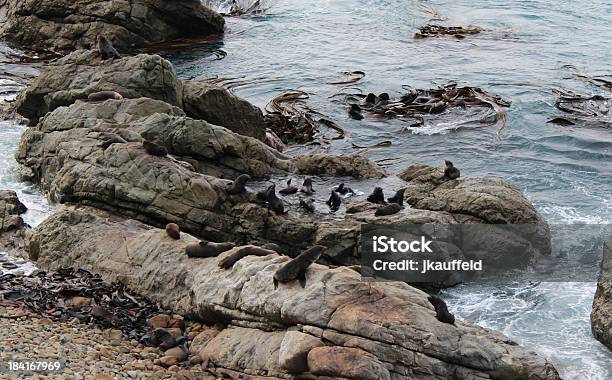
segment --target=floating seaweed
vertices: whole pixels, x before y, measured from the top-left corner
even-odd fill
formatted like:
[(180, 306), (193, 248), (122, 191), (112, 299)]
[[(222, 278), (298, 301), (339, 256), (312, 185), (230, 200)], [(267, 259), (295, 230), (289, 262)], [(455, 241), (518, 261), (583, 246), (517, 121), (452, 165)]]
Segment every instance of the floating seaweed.
[(328, 84), (336, 85), (345, 84), (349, 84), (357, 82), (366, 76), (365, 72), (361, 71), (346, 71), (341, 74), (343, 74), (343, 78), (337, 81), (331, 82)]
[(448, 17), (444, 16), (435, 8), (429, 5), (426, 5), (422, 3), (419, 3), (418, 6), (419, 10), (430, 18), (430, 21), (447, 21)]
[(40, 271), (30, 276), (16, 276), (12, 274), (0, 275), (0, 303), (17, 307), (24, 306), (32, 312), (55, 321), (63, 321), (75, 318), (85, 323), (95, 323), (107, 328), (111, 327), (119, 329), (130, 339), (136, 339), (148, 345), (146, 322), (149, 318), (160, 313), (160, 308), (149, 300), (131, 292), (119, 283), (109, 283), (104, 281), (98, 276), (81, 269), (62, 269), (56, 272), (46, 272)]
[(427, 24), (419, 29), (419, 32), (415, 33), (414, 38), (417, 39), (445, 36), (450, 36), (454, 37), (458, 39), (464, 39), (466, 36), (480, 33), (482, 30), (481, 28), (474, 26), (461, 27), (449, 26), (449, 27), (431, 24)]
[(564, 66), (574, 70), (573, 76), (576, 78), (586, 82), (597, 87), (602, 88), (608, 90), (612, 90), (612, 78), (609, 79), (605, 78), (611, 76), (591, 76), (587, 74), (582, 72), (574, 66), (570, 65)]
[(592, 125), (608, 127), (612, 127), (612, 99), (599, 95), (582, 95), (574, 94), (570, 96), (566, 95), (562, 95), (556, 100), (555, 104), (556, 108), (567, 114), (563, 118), (557, 117), (548, 122), (563, 125), (572, 125), (580, 122)]

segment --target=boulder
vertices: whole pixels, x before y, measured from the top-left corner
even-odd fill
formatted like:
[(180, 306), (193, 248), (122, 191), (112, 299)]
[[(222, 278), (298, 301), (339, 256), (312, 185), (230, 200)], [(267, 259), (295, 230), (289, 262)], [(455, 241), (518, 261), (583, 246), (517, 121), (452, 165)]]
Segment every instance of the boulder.
[(310, 349), (307, 357), (308, 369), (317, 375), (346, 378), (378, 378), (457, 379), (489, 378), (494, 379), (526, 378), (535, 379), (560, 379), (550, 363), (498, 333), (457, 320), (455, 325), (440, 323), (425, 293), (404, 283), (364, 282), (356, 271), (342, 267), (335, 268), (314, 264), (308, 269), (306, 287), (302, 288), (297, 282), (282, 284), (275, 290), (272, 278), (273, 273), (288, 261), (289, 257), (276, 255), (245, 257), (228, 270), (219, 269), (218, 262), (239, 248), (228, 251), (215, 258), (191, 259), (184, 254), (185, 246), (198, 240), (185, 233), (179, 241), (169, 238), (163, 230), (87, 207), (65, 207), (34, 229), (32, 244), (39, 252), (38, 266), (47, 269), (75, 266), (101, 274), (106, 281), (118, 281), (173, 312), (208, 323), (224, 323), (230, 326), (204, 342), (200, 354), (213, 365), (254, 375), (288, 377), (288, 372), (278, 364), (283, 343), (288, 331), (298, 331), (321, 338), (327, 346)]
[(612, 235), (604, 244), (603, 257), (601, 263), (601, 272), (597, 284), (597, 288), (593, 304), (591, 316), (591, 324), (594, 337), (612, 350)]
[(25, 225), (20, 215), (26, 212), (27, 208), (19, 200), (16, 193), (10, 190), (0, 190), (0, 233), (15, 230), (21, 228)]
[(285, 334), (280, 346), (279, 353), (279, 366), (283, 369), (291, 373), (300, 373), (307, 372), (309, 368), (308, 366), (307, 359), (310, 351), (314, 348), (319, 347), (324, 345), (320, 338), (297, 331), (287, 331)]
[(99, 1), (81, 0), (50, 0), (46, 1), (26, 0), (5, 0), (0, 3), (0, 37), (20, 46), (36, 50), (68, 51), (85, 48), (90, 49), (96, 46), (97, 37), (104, 34), (119, 51), (127, 51), (150, 44), (167, 41), (183, 37), (202, 36), (222, 33), (224, 28), (224, 19), (218, 14), (204, 6), (200, 0), (103, 0)]

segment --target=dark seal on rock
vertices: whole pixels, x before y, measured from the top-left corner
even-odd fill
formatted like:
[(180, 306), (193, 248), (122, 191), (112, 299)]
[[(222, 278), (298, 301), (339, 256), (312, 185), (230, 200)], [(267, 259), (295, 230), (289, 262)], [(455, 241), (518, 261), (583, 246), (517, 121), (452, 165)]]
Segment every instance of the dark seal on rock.
[(275, 192), (275, 184), (272, 184), (267, 188), (256, 193), (256, 198), (261, 201), (267, 201), (269, 194)]
[(143, 140), (142, 144), (144, 148), (147, 153), (154, 156), (163, 157), (167, 155), (168, 153), (167, 149), (165, 147), (161, 146), (149, 141)]
[(452, 180), (456, 179), (460, 177), (460, 173), (459, 169), (456, 168), (451, 161), (446, 160), (445, 163), (444, 178)]
[(311, 213), (314, 213), (315, 211), (315, 204), (314, 206), (315, 200), (311, 198), (311, 199), (306, 200), (300, 199), (300, 207), (307, 211)]
[(103, 35), (98, 35), (98, 49), (102, 60), (105, 60), (115, 58), (121, 58), (121, 56), (113, 46), (110, 41), (106, 39)]
[(428, 297), (429, 302), (433, 305), (436, 312), (436, 318), (441, 322), (450, 324), (454, 324), (455, 318), (453, 314), (449, 312), (446, 303), (440, 297), (433, 295)]
[(308, 177), (307, 176), (304, 180), (302, 187), (300, 191), (307, 194), (311, 194), (315, 192), (315, 191), (313, 188), (312, 182), (312, 178)]
[(231, 268), (234, 264), (243, 258), (247, 256), (266, 256), (272, 254), (276, 254), (276, 252), (271, 250), (265, 249), (261, 247), (251, 246), (245, 246), (240, 248), (231, 254), (219, 261), (218, 265), (220, 268), (227, 269)]
[(402, 208), (403, 207), (396, 203), (390, 203), (390, 204), (379, 207), (375, 212), (375, 216), (385, 216), (395, 214), (399, 212)]
[(180, 229), (178, 225), (174, 223), (168, 223), (165, 228), (167, 235), (176, 240), (180, 240)]
[(298, 279), (303, 289), (306, 285), (306, 272), (309, 266), (318, 260), (326, 247), (317, 245), (303, 252), (275, 272), (273, 276), (275, 290), (278, 286), (278, 283), (287, 283)]
[(190, 244), (185, 247), (185, 252), (189, 258), (201, 258), (216, 257), (220, 254), (233, 248), (236, 246), (232, 243), (227, 242), (223, 243), (217, 243), (205, 241), (201, 241), (198, 243)]
[(267, 193), (267, 202), (268, 208), (277, 214), (284, 214), (285, 212), (284, 208), (284, 204), (282, 200), (276, 196), (275, 191), (271, 191)]
[(268, 250), (273, 251), (279, 254), (279, 255), (283, 255), (283, 251), (278, 244), (274, 243), (267, 243), (262, 245), (261, 244), (261, 248)]
[(404, 195), (406, 188), (401, 188), (403, 189), (398, 190), (393, 197), (388, 198), (387, 201), (390, 203), (395, 203), (403, 207)]
[(114, 144), (118, 144), (127, 143), (127, 141), (118, 135), (116, 134), (112, 134), (111, 136), (107, 138), (104, 142), (100, 143), (98, 146), (105, 150), (109, 147)]
[(380, 187), (375, 187), (375, 188), (372, 193), (367, 198), (368, 201), (372, 203), (376, 203), (383, 204), (385, 203), (385, 199), (383, 191), (384, 190)]
[(118, 100), (122, 100), (123, 96), (117, 92), (113, 91), (98, 91), (100, 92), (96, 92), (89, 94), (87, 99), (90, 101), (104, 101), (109, 99)]
[(293, 186), (291, 185), (292, 179), (289, 179), (287, 182), (287, 187), (283, 189), (279, 190), (279, 193), (285, 195), (289, 195), (294, 194), (298, 192), (298, 188), (295, 186)]
[(349, 193), (353, 194), (355, 193), (351, 188), (347, 187), (346, 187), (344, 183), (342, 183), (333, 190), (340, 194), (345, 195)]
[(250, 176), (246, 174), (242, 174), (235, 179), (232, 184), (228, 185), (226, 192), (229, 195), (237, 195), (243, 193), (246, 189), (245, 185), (251, 178)]
[(330, 208), (331, 210), (335, 212), (339, 209), (342, 202), (342, 198), (336, 192), (332, 190), (331, 193), (330, 197), (326, 203)]

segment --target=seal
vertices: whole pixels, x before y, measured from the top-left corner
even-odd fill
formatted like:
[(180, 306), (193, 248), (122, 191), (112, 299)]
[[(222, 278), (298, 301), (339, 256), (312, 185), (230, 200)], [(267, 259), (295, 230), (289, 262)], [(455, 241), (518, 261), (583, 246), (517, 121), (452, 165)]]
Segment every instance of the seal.
[(226, 189), (226, 193), (229, 195), (237, 195), (243, 193), (246, 189), (245, 184), (252, 178), (247, 174), (243, 174), (239, 176), (232, 182), (232, 183), (228, 185)]
[(315, 204), (314, 206), (315, 200), (311, 198), (311, 199), (306, 200), (300, 199), (300, 204), (299, 202), (300, 207), (311, 213), (314, 213), (315, 211)]
[(349, 193), (351, 194), (355, 194), (355, 193), (352, 188), (346, 187), (344, 183), (341, 183), (339, 186), (334, 189), (334, 191), (342, 195), (345, 195)]
[(261, 247), (254, 246), (248, 245), (250, 246), (245, 246), (238, 249), (221, 260), (219, 261), (218, 266), (223, 269), (228, 269), (232, 268), (234, 264), (243, 258), (247, 256), (266, 256), (272, 254), (276, 254), (276, 252), (271, 250), (265, 249)]
[(283, 254), (283, 251), (278, 244), (272, 243), (267, 243), (262, 245), (261, 244), (261, 248), (273, 251), (281, 255)]
[(446, 303), (440, 297), (433, 295), (428, 297), (429, 302), (433, 305), (436, 312), (436, 318), (441, 322), (454, 325), (455, 319), (454, 315), (448, 311)]
[(173, 239), (178, 240), (180, 239), (180, 228), (177, 224), (173, 223), (168, 223), (165, 228), (165, 230), (168, 236), (169, 236)]
[(116, 100), (122, 100), (123, 96), (117, 92), (113, 91), (98, 91), (100, 92), (95, 92), (88, 95), (87, 99), (89, 100), (87, 101), (103, 101), (111, 99)]
[(349, 106), (348, 113), (350, 118), (357, 120), (362, 120), (364, 117), (361, 112), (361, 108), (358, 104), (352, 103)]
[(111, 134), (106, 140), (98, 145), (100, 147), (104, 150), (105, 150), (112, 145), (115, 144), (127, 143), (127, 141), (118, 135), (114, 134)]
[(296, 186), (292, 186), (291, 184), (292, 180), (291, 177), (287, 182), (287, 187), (283, 189), (279, 190), (279, 193), (283, 195), (289, 195), (294, 194), (298, 192), (298, 188)]
[(452, 180), (456, 179), (460, 177), (460, 173), (459, 169), (456, 168), (451, 161), (445, 160), (445, 163), (444, 178), (451, 180)]
[(275, 192), (275, 184), (272, 184), (267, 188), (256, 193), (256, 198), (261, 201), (266, 202), (268, 197), (268, 194), (271, 192)]
[(142, 144), (144, 148), (147, 153), (154, 156), (163, 157), (167, 155), (168, 153), (167, 149), (165, 147), (161, 146), (149, 141), (145, 140), (142, 143)]
[(220, 254), (233, 248), (235, 244), (227, 242), (223, 243), (217, 243), (205, 241), (201, 241), (198, 243), (190, 244), (185, 247), (185, 252), (188, 257), (193, 258), (201, 258), (216, 257)]
[(100, 54), (102, 60), (117, 58), (121, 58), (121, 56), (113, 46), (109, 40), (102, 35), (98, 35), (98, 50)]
[(304, 180), (302, 187), (300, 191), (303, 193), (310, 194), (314, 193), (315, 191), (313, 188), (312, 182), (312, 178), (310, 177), (306, 177)]
[(389, 94), (387, 93), (381, 93), (378, 97), (378, 101), (375, 106), (378, 107), (383, 107), (389, 104), (390, 98)]
[(337, 211), (340, 207), (342, 200), (340, 196), (336, 192), (332, 190), (331, 193), (330, 197), (327, 201), (326, 203), (330, 208), (332, 212), (333, 212)]
[(388, 198), (387, 201), (390, 203), (395, 203), (401, 206), (403, 206), (404, 199), (404, 195), (406, 188), (401, 188), (403, 189), (398, 190), (393, 197)]
[(316, 245), (303, 252), (275, 272), (273, 276), (275, 290), (278, 286), (278, 283), (287, 283), (299, 279), (300, 284), (304, 289), (306, 285), (306, 277), (305, 275), (308, 267), (319, 259), (326, 247), (318, 245)]
[(367, 197), (367, 201), (373, 203), (386, 204), (385, 199), (383, 191), (384, 190), (380, 187), (375, 187), (375, 188), (372, 193)]
[(402, 208), (403, 207), (396, 203), (389, 203), (391, 204), (384, 205), (378, 208), (375, 212), (375, 216), (385, 216), (395, 214), (399, 212)]
[(364, 108), (371, 108), (375, 106), (378, 101), (378, 97), (373, 93), (368, 93), (366, 97), (362, 100), (361, 105)]
[(277, 214), (283, 214), (285, 213), (284, 208), (284, 204), (282, 200), (276, 196), (275, 191), (272, 191), (267, 193), (267, 202), (268, 208)]

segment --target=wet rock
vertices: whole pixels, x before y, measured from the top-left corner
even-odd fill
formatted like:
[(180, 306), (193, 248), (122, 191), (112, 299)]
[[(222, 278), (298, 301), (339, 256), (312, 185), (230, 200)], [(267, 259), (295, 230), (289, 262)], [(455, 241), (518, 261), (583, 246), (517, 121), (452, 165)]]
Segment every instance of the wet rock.
[(198, 0), (175, 0), (170, 2), (158, 0), (145, 1), (113, 0), (96, 1), (78, 0), (68, 2), (56, 0), (42, 2), (30, 0), (10, 0), (0, 3), (0, 36), (4, 39), (31, 49), (68, 51), (80, 48), (95, 48), (98, 35), (105, 35), (119, 51), (124, 51), (151, 44), (189, 36), (203, 36), (222, 33), (224, 28), (224, 20), (220, 15), (207, 8)]
[(612, 350), (612, 236), (605, 242), (601, 266), (601, 270), (597, 285), (597, 290), (594, 298), (591, 316), (591, 324), (594, 337)]
[(360, 349), (345, 347), (319, 347), (311, 350), (308, 356), (308, 367), (313, 374), (322, 376), (339, 377), (364, 380), (391, 380), (390, 374), (383, 364), (374, 356)]
[(19, 200), (16, 193), (14, 191), (6, 190), (0, 190), (0, 233), (20, 229), (26, 225), (20, 215), (26, 212), (27, 208)]
[(162, 367), (163, 366), (167, 368), (178, 364), (178, 360), (177, 357), (173, 356), (164, 356), (159, 359), (159, 362)]
[(279, 366), (291, 373), (300, 373), (308, 371), (308, 365), (307, 361), (308, 353), (314, 348), (324, 345), (320, 339), (298, 331), (287, 331), (284, 337), (279, 350)]

